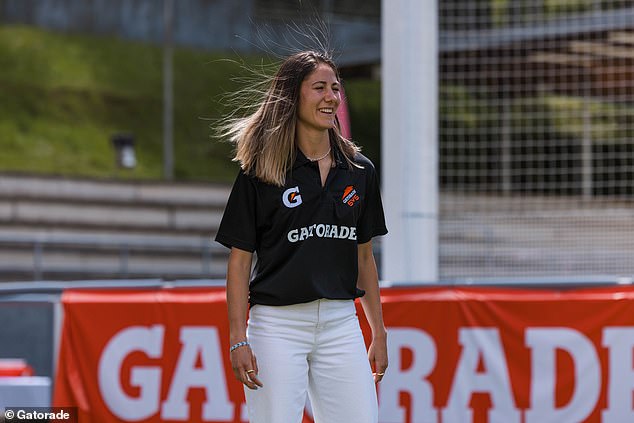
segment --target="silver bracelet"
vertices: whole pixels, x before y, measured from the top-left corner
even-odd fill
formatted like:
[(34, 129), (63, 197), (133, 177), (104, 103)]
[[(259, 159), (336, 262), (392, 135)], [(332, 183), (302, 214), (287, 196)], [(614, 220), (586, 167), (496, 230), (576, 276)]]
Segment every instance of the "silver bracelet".
[(242, 347), (243, 346), (248, 346), (250, 345), (247, 341), (243, 341), (235, 344), (230, 347), (230, 352), (232, 352), (238, 348)]

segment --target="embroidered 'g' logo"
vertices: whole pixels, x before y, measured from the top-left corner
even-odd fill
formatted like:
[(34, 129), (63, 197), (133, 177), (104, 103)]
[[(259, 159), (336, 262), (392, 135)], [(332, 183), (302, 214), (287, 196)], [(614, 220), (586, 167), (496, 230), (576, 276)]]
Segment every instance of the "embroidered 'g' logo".
[(293, 208), (298, 206), (302, 203), (302, 199), (299, 193), (299, 188), (297, 185), (296, 187), (290, 188), (285, 191), (282, 196), (282, 200), (284, 205), (289, 208)]

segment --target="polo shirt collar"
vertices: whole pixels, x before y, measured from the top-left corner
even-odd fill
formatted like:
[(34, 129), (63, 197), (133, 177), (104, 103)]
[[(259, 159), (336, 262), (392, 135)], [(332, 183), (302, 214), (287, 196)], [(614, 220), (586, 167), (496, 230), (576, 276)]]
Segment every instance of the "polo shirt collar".
[(302, 151), (298, 148), (296, 146), (295, 151), (295, 160), (293, 164), (293, 169), (295, 169), (312, 162), (302, 153)]
[(343, 169), (347, 169), (348, 165), (346, 159), (344, 155), (335, 144), (334, 151), (334, 158), (336, 166), (337, 167)]

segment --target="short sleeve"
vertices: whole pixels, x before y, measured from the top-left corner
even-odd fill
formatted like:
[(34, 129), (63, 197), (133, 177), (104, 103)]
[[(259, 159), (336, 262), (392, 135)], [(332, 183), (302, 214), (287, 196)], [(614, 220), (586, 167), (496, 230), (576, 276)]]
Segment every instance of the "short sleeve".
[(360, 245), (369, 241), (374, 237), (387, 234), (384, 212), (381, 199), (379, 181), (375, 169), (371, 163), (365, 166), (366, 170), (366, 191), (365, 195), (364, 208), (357, 224), (357, 241)]
[(256, 247), (256, 224), (257, 188), (255, 184), (255, 180), (247, 175), (241, 169), (235, 181), (228, 200), (215, 240), (216, 241), (228, 248), (236, 247), (242, 250), (253, 252)]

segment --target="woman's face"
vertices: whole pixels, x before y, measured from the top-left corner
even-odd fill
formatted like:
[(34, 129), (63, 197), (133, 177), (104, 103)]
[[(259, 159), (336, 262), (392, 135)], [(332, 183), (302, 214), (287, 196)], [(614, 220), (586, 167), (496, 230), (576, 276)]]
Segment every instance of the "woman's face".
[(324, 63), (320, 63), (316, 69), (305, 77), (301, 85), (299, 98), (298, 115), (298, 126), (311, 130), (327, 130), (335, 126), (335, 114), (339, 105), (341, 100), (340, 89), (340, 84), (335, 73), (331, 67)]

